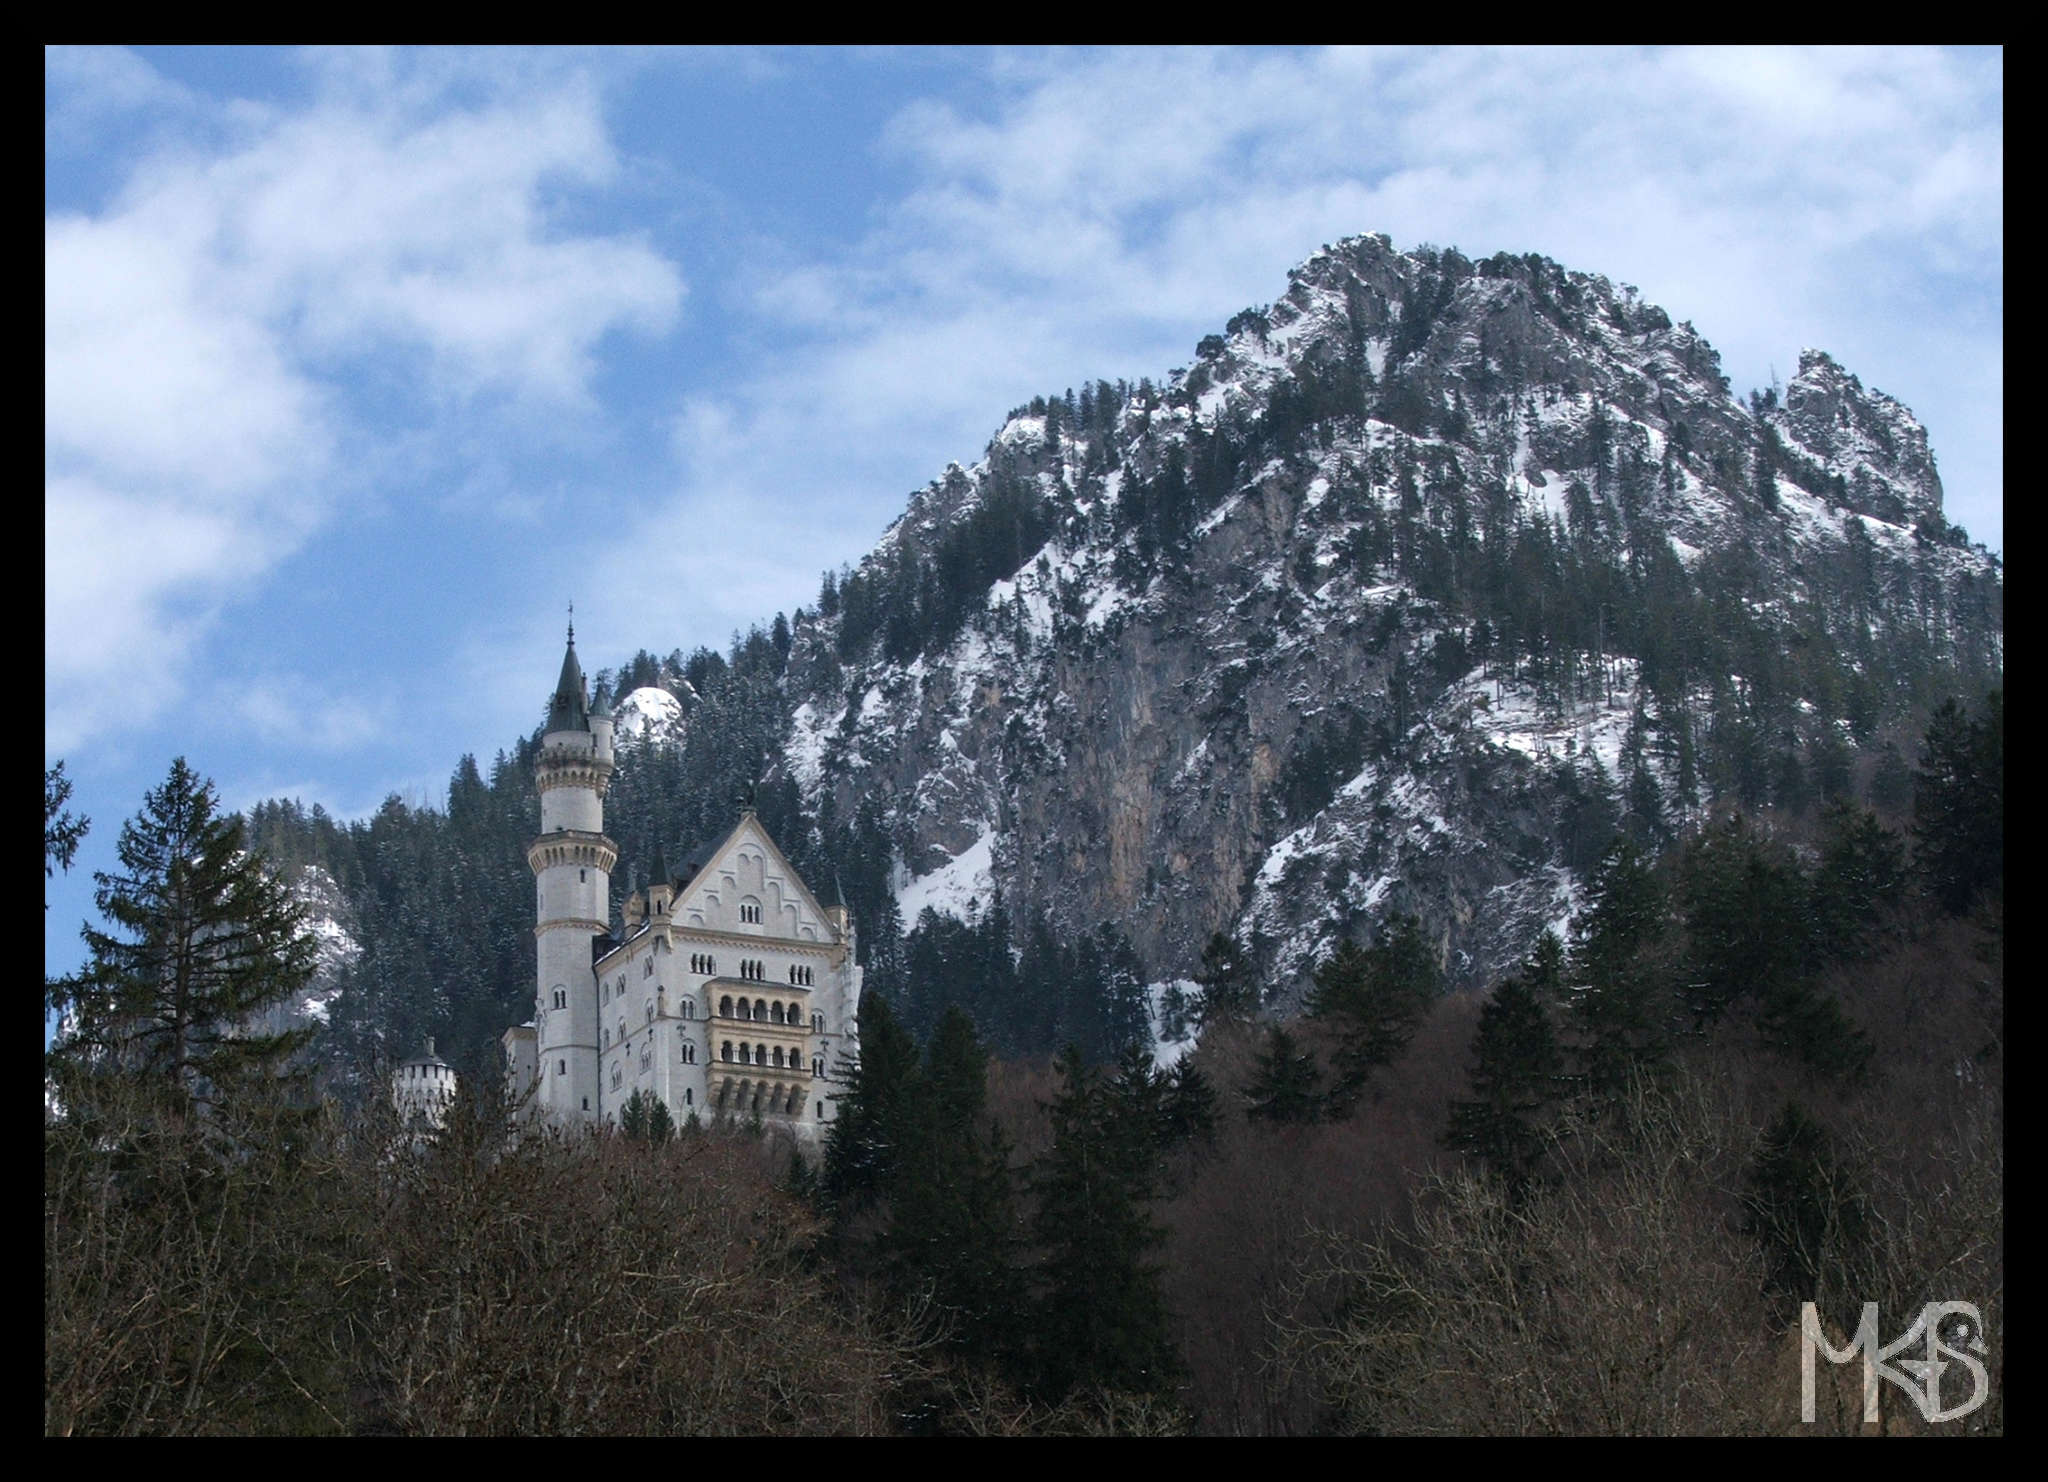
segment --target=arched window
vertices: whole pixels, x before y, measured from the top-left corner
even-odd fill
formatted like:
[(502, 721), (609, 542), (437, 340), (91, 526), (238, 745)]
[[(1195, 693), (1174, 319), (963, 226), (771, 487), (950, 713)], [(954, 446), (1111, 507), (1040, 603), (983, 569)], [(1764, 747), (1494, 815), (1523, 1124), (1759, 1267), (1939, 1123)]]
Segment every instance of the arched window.
[(781, 1046), (777, 1046), (773, 1048), (771, 1055), (771, 1062), (776, 1068), (781, 1068), (783, 1064), (783, 1056)]
[(684, 997), (681, 1002), (681, 1017), (686, 1020), (694, 1020), (694, 999), (690, 997)]
[(648, 1023), (652, 1023), (655, 1016), (655, 1005), (652, 999), (645, 1001), (645, 1018)]
[(611, 1043), (611, 1035), (608, 1029), (603, 1032), (603, 1048), (609, 1050)]
[(716, 974), (715, 957), (707, 956), (705, 960), (705, 970), (707, 974)]
[(723, 1017), (733, 1017), (733, 999), (728, 995), (722, 997), (720, 1001), (719, 1014)]
[(622, 1083), (623, 1075), (622, 1067), (615, 1063), (612, 1069), (610, 1080), (611, 1088), (615, 1091), (619, 1089)]
[(695, 1044), (686, 1040), (681, 1046), (681, 1058), (684, 1064), (696, 1064)]
[(687, 1107), (693, 1105), (693, 1088), (686, 1088), (685, 1093), (685, 1103)]
[(825, 1032), (825, 1015), (820, 1011), (814, 1011), (812, 1015), (812, 1028), (814, 1032), (821, 1034)]
[(733, 1052), (733, 1043), (730, 1041), (724, 1041), (721, 1047), (721, 1059), (726, 1062), (730, 1062), (734, 1059)]
[(823, 1054), (813, 1055), (811, 1070), (812, 1075), (823, 1078), (824, 1073), (824, 1059)]
[(654, 968), (654, 964), (652, 960), (652, 953), (643, 963), (643, 978), (651, 976)]
[(766, 1002), (758, 999), (754, 1002), (754, 1018), (758, 1021), (764, 1021), (767, 1017)]
[(566, 1074), (566, 1060), (558, 1060), (558, 1076)]
[(773, 1022), (780, 1024), (785, 1022), (783, 1006), (779, 1001), (771, 1005), (771, 1017)]

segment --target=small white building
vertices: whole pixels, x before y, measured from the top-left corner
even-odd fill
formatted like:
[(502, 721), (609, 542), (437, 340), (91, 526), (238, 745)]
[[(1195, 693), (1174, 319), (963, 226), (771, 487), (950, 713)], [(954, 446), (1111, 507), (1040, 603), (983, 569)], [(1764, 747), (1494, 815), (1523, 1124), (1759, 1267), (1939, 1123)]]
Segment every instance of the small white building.
[(850, 915), (842, 902), (820, 903), (748, 808), (724, 837), (693, 850), (674, 870), (658, 855), (649, 885), (624, 901), (619, 936), (609, 926), (611, 877), (619, 851), (603, 831), (602, 801), (613, 769), (612, 717), (605, 691), (587, 703), (572, 629), (536, 767), (543, 830), (527, 851), (537, 882), (538, 977), (534, 1019), (503, 1035), (511, 1090), (543, 1119), (559, 1125), (617, 1126), (624, 1103), (638, 1090), (664, 1101), (675, 1121), (758, 1118), (808, 1141), (817, 1138), (834, 1113), (828, 1089), (835, 1064), (855, 1049), (861, 978)]
[(427, 1038), (425, 1053), (404, 1062), (393, 1072), (392, 1087), (393, 1103), (401, 1119), (408, 1124), (438, 1131), (444, 1125), (447, 1113), (457, 1094), (458, 1080), (455, 1070), (435, 1054), (433, 1038)]

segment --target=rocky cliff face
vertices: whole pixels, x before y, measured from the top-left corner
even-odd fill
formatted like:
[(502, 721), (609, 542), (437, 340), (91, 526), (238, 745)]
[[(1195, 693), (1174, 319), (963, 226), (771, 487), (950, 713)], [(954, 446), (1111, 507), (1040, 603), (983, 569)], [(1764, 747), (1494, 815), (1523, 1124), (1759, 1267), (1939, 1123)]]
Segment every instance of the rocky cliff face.
[[(792, 714), (783, 763), (813, 808), (829, 797), (842, 818), (868, 793), (887, 801), (907, 907), (951, 906), (999, 886), (1014, 916), (1121, 925), (1158, 976), (1187, 973), (1212, 930), (1236, 931), (1290, 995), (1334, 940), (1398, 909), (1424, 917), (1458, 980), (1487, 981), (1573, 912), (1586, 868), (1615, 824), (1659, 831), (1732, 787), (1769, 802), (1784, 789), (1831, 787), (1948, 662), (1982, 673), (2000, 664), (2003, 585), (1996, 561), (1946, 528), (1928, 435), (1905, 408), (1809, 350), (1783, 395), (1731, 398), (1711, 346), (1632, 290), (1531, 257), (1479, 262), (1364, 237), (1329, 247), (1295, 270), (1277, 303), (1240, 314), (1162, 389), (1104, 387), (1012, 414), (974, 468), (954, 467), (920, 493), (847, 584), (845, 606), (798, 622), (784, 682)], [(855, 611), (855, 599), (893, 614), (895, 626)]]

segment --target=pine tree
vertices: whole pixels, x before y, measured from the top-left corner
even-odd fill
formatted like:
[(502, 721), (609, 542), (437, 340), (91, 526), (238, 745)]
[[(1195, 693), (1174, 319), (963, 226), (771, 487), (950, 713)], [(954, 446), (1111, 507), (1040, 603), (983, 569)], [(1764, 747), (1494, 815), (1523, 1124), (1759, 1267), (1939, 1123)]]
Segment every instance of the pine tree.
[(838, 1070), (845, 1090), (840, 1093), (835, 1117), (827, 1132), (822, 1179), (823, 1189), (842, 1219), (884, 1196), (892, 1180), (903, 1139), (911, 1087), (917, 1073), (916, 1044), (898, 1024), (885, 999), (871, 989), (862, 993), (859, 1013), (861, 1031), (859, 1057)]
[(1164, 1109), (1164, 1124), (1168, 1144), (1206, 1146), (1214, 1141), (1217, 1122), (1217, 1101), (1214, 1089), (1206, 1075), (1195, 1065), (1191, 1057), (1184, 1056), (1169, 1073)]
[(1211, 1024), (1248, 1021), (1258, 1013), (1262, 994), (1255, 964), (1236, 939), (1220, 931), (1213, 933), (1202, 954), (1194, 979), (1201, 992), (1190, 1010), (1199, 1029), (1207, 1029)]
[(1946, 701), (1929, 723), (1914, 792), (1915, 864), (1942, 909), (1963, 915), (1981, 895), (2003, 896), (2003, 691), (1992, 691), (1981, 719), (1969, 721), (1955, 700)]
[(263, 859), (247, 850), (240, 817), (219, 817), (215, 789), (178, 758), (161, 788), (146, 793), (143, 810), (123, 827), (118, 844), (121, 874), (96, 873), (96, 905), (111, 929), (83, 928), (90, 964), (66, 989), (79, 1024), (69, 1053), (92, 1069), (144, 1078), (167, 1093), (177, 1108), (215, 1109), (244, 1077), (274, 1075), (311, 1034), (306, 1030), (266, 1034), (252, 1026), (262, 1012), (304, 990), (314, 969), (314, 944), (298, 907)]
[(1442, 993), (1442, 971), (1416, 917), (1403, 915), (1381, 925), (1374, 946), (1366, 950), (1347, 940), (1316, 970), (1309, 1008), (1312, 1015), (1331, 1022), (1339, 1039), (1332, 1058), (1336, 1081), (1331, 1094), (1332, 1110), (1341, 1115), (1358, 1101), (1374, 1073), (1398, 1060), (1427, 1009)]
[(1888, 923), (1904, 893), (1908, 879), (1903, 842), (1870, 811), (1840, 799), (1828, 810), (1819, 868), (1813, 890), (1816, 944), (1823, 956), (1838, 963), (1867, 960), (1881, 949)]
[(64, 806), (72, 793), (72, 784), (64, 775), (64, 762), (60, 760), (54, 767), (45, 770), (45, 879), (54, 875), (57, 869), (69, 870), (77, 847), (90, 825), (90, 818), (73, 816)]
[(1653, 1069), (1668, 1053), (1672, 970), (1668, 943), (1670, 906), (1665, 888), (1635, 842), (1624, 837), (1613, 842), (1592, 885), (1590, 907), (1575, 926), (1570, 971), (1576, 992), (1572, 1000), (1574, 1056), (1580, 1078), (1597, 1099), (1616, 1096), (1638, 1069)]
[(1249, 1117), (1287, 1124), (1312, 1124), (1322, 1119), (1323, 1099), (1320, 1090), (1321, 1073), (1311, 1052), (1296, 1052), (1294, 1038), (1277, 1024), (1269, 1028), (1266, 1048), (1260, 1052), (1253, 1076), (1244, 1091)]
[(1543, 1147), (1540, 1126), (1544, 1113), (1559, 1100), (1562, 1089), (1563, 1056), (1548, 1013), (1564, 988), (1563, 948), (1554, 934), (1546, 932), (1523, 970), (1501, 983), (1482, 1010), (1472, 1046), (1476, 1062), (1471, 1080), (1474, 1100), (1453, 1102), (1447, 1141), (1452, 1148), (1479, 1156), (1514, 1189), (1526, 1184)]
[(1765, 1001), (1785, 992), (1810, 968), (1809, 882), (1791, 853), (1762, 835), (1738, 814), (1711, 823), (1687, 849), (1681, 878), (1687, 942), (1687, 966), (1683, 993), (1697, 1026), (1711, 1026), (1738, 1000), (1752, 996)]
[(1063, 1086), (1050, 1108), (1054, 1144), (1033, 1167), (1032, 1186), (1038, 1201), (1032, 1229), (1045, 1256), (1039, 1270), (1042, 1285), (1034, 1313), (1040, 1391), (1055, 1400), (1078, 1386), (1137, 1393), (1159, 1392), (1169, 1386), (1180, 1369), (1170, 1338), (1160, 1275), (1148, 1255), (1164, 1239), (1147, 1206), (1157, 1192), (1149, 1158), (1137, 1156), (1139, 1141), (1117, 1122), (1115, 1100), (1075, 1047), (1069, 1045), (1056, 1064)]
[(928, 1047), (924, 1067), (905, 1090), (899, 1153), (885, 1189), (890, 1220), (879, 1245), (892, 1285), (905, 1297), (927, 1297), (951, 1319), (950, 1342), (963, 1352), (1003, 1360), (1017, 1352), (1023, 1289), (1018, 1256), (1018, 1230), (1006, 1143), (997, 1129), (985, 1125), (987, 1051), (958, 1005), (947, 1008)]

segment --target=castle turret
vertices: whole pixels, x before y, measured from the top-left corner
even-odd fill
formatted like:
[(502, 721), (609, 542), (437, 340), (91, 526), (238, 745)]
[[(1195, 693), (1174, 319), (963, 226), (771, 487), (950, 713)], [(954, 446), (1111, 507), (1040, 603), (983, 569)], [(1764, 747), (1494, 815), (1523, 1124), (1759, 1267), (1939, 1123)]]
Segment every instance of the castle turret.
[(427, 1038), (425, 1053), (401, 1064), (393, 1074), (393, 1099), (395, 1107), (404, 1121), (417, 1127), (440, 1129), (457, 1092), (457, 1077), (453, 1069), (435, 1054), (433, 1038)]
[(586, 697), (572, 626), (535, 771), (541, 802), (541, 835), (528, 848), (528, 861), (537, 878), (537, 996), (536, 1029), (540, 1110), (559, 1122), (596, 1121), (603, 1113), (599, 1068), (599, 1022), (591, 938), (608, 935), (610, 874), (617, 861), (617, 845), (603, 834), (602, 800), (614, 765), (609, 707), (594, 715)]

